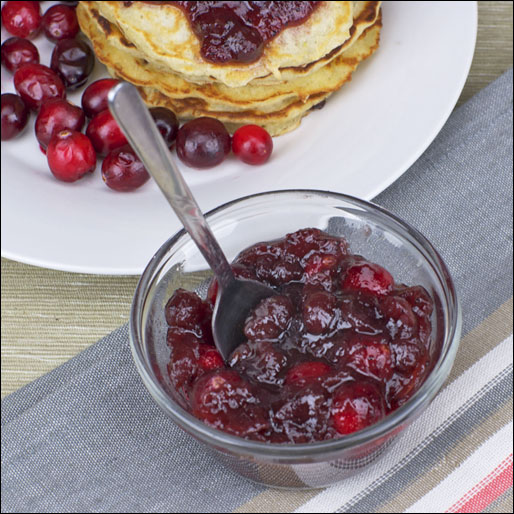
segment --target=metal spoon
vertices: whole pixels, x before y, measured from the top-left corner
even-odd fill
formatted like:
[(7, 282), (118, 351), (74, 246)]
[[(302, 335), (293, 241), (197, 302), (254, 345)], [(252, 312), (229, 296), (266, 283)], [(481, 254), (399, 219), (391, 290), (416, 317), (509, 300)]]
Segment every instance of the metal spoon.
[(226, 362), (232, 352), (244, 339), (243, 328), (244, 322), (249, 312), (259, 301), (277, 293), (272, 289), (256, 281), (236, 279), (228, 262), (173, 158), (136, 88), (128, 83), (122, 82), (110, 90), (108, 97), (109, 108), (133, 148), (145, 166), (147, 170), (157, 183), (164, 195), (211, 268), (218, 280), (218, 292), (212, 319), (212, 327), (215, 345)]

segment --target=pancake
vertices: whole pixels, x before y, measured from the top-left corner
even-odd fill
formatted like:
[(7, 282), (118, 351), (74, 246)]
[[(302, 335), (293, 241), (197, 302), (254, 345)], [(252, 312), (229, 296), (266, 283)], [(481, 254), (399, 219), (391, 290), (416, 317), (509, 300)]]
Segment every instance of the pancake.
[(265, 45), (262, 56), (256, 61), (251, 63), (231, 63), (219, 64), (206, 61), (200, 53), (200, 42), (191, 29), (189, 22), (182, 10), (172, 5), (150, 4), (136, 1), (128, 8), (124, 2), (112, 1), (86, 2), (94, 4), (100, 15), (118, 28), (125, 39), (144, 55), (146, 61), (181, 74), (190, 82), (199, 83), (217, 81), (232, 87), (244, 86), (254, 79), (261, 77), (273, 77), (277, 82), (282, 80), (281, 68), (303, 67), (322, 58), (340, 47), (350, 36), (350, 29), (353, 23), (354, 3), (348, 1), (324, 2), (300, 25), (286, 28)]
[[(274, 136), (280, 135), (295, 129), (300, 123), (302, 118), (313, 108), (328, 98), (334, 92), (330, 90), (320, 90), (310, 96), (306, 99), (293, 101), (280, 110), (270, 112), (266, 112), (256, 109), (251, 109), (236, 111), (218, 110), (202, 99), (197, 97), (175, 98), (158, 90), (154, 86), (138, 86), (144, 101), (151, 106), (161, 106), (169, 108), (176, 113), (178, 117), (185, 120), (203, 116), (213, 117), (223, 122), (229, 131), (233, 131), (243, 124), (256, 124), (261, 126)], [(380, 17), (375, 24), (366, 30), (355, 44), (338, 58), (333, 61), (323, 69), (324, 73), (337, 75), (340, 86), (351, 78), (352, 73), (357, 67), (360, 62), (368, 57), (378, 48), (381, 25)], [(132, 81), (129, 77), (120, 75), (115, 68), (108, 69), (112, 76)]]
[[(282, 109), (293, 101), (300, 100), (305, 101), (312, 95), (338, 89), (347, 79), (347, 65), (337, 74), (332, 67), (309, 73), (297, 72), (293, 69), (288, 70), (291, 79), (277, 84), (264, 84), (255, 80), (243, 87), (229, 87), (218, 82), (199, 85), (186, 81), (181, 75), (169, 70), (162, 69), (147, 61), (127, 43), (117, 26), (102, 18), (93, 2), (81, 2), (77, 9), (77, 15), (83, 31), (91, 40), (98, 58), (119, 76), (138, 85), (155, 88), (164, 94), (177, 99), (194, 97), (204, 100), (211, 110), (235, 111), (249, 109), (258, 109), (264, 113)], [(355, 12), (359, 13), (351, 30), (352, 35), (344, 45), (347, 50), (369, 25), (371, 18), (374, 23), (379, 12), (379, 2), (356, 2)], [(329, 62), (337, 60), (334, 56)]]

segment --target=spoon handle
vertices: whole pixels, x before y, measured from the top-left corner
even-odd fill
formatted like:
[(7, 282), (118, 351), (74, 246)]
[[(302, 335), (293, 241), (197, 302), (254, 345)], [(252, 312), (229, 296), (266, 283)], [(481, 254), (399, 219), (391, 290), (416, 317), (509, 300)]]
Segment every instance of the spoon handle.
[(136, 88), (127, 82), (122, 82), (110, 90), (108, 97), (109, 108), (133, 148), (143, 163), (149, 173), (155, 180), (171, 206), (215, 274), (221, 288), (227, 287), (234, 278), (230, 265), (212, 232), (197, 203), (172, 157), (171, 153), (162, 138), (146, 106), (143, 102)]

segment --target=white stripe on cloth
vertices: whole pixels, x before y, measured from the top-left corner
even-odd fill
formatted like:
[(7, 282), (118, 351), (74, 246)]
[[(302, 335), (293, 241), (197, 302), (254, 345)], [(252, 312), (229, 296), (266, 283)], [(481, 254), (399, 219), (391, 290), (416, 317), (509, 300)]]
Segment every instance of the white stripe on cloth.
[[(369, 468), (361, 473), (347, 479), (342, 483), (329, 487), (301, 506), (294, 512), (301, 513), (334, 512), (356, 497), (372, 484), (379, 485), (427, 446), (442, 429), (449, 424), (452, 415), (500, 373), (513, 363), (513, 339), (512, 334), (485, 355), (438, 394), (432, 403), (426, 410), (411, 426), (406, 429), (393, 449)], [(401, 461), (408, 456), (408, 461)]]
[(512, 453), (513, 443), (513, 425), (512, 420), (487, 440), (455, 470), (439, 484), (404, 512), (411, 513), (431, 513), (444, 512), (449, 509), (472, 488), (486, 477), (496, 468)]

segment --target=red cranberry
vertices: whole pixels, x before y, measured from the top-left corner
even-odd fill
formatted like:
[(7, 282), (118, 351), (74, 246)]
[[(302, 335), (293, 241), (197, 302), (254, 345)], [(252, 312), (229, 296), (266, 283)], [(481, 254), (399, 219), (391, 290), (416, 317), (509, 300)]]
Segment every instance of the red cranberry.
[(337, 321), (336, 297), (330, 293), (323, 291), (316, 291), (307, 294), (303, 305), (302, 318), (306, 329), (309, 333), (317, 335), (325, 333), (335, 326), (333, 324)]
[(39, 63), (39, 54), (35, 45), (31, 42), (29, 40), (17, 37), (12, 37), (3, 42), (1, 49), (1, 62), (6, 68), (8, 70), (13, 73), (22, 65), (28, 63)]
[(392, 361), (391, 352), (388, 344), (382, 339), (367, 338), (364, 336), (360, 336), (354, 341), (348, 343), (345, 354), (346, 363), (348, 367), (369, 377), (382, 381), (389, 379), (392, 373)]
[(185, 386), (189, 386), (200, 373), (199, 363), (202, 345), (200, 339), (193, 334), (174, 327), (168, 330), (167, 338), (167, 342), (172, 351), (171, 359), (168, 365), (168, 372), (172, 383), (176, 389), (180, 391)]
[(296, 443), (306, 443), (325, 439), (328, 434), (329, 409), (326, 394), (321, 385), (317, 384), (313, 384), (287, 396), (285, 401), (279, 406), (274, 415), (272, 420), (273, 428), (278, 432), (284, 435), (286, 441)]
[(274, 339), (278, 338), (287, 326), (291, 318), (293, 311), (293, 307), (290, 299), (284, 296), (272, 296), (261, 301), (248, 317), (245, 322), (244, 329), (245, 336), (250, 340), (257, 341), (257, 340)]
[(387, 327), (392, 338), (409, 339), (415, 336), (418, 329), (418, 321), (409, 303), (406, 299), (396, 296), (386, 296), (381, 303), (381, 309), (387, 320)]
[(54, 98), (43, 103), (36, 119), (35, 126), (35, 133), (39, 143), (44, 148), (46, 148), (53, 134), (66, 129), (73, 131), (81, 131), (85, 122), (85, 116), (81, 108), (59, 98)]
[(45, 13), (42, 20), (43, 31), (45, 35), (50, 41), (55, 42), (64, 39), (73, 38), (79, 33), (79, 27), (75, 10), (73, 7), (61, 4), (51, 6)]
[(336, 269), (338, 264), (337, 257), (329, 254), (327, 255), (319, 253), (313, 253), (308, 259), (305, 265), (304, 269), (307, 275), (311, 276), (328, 271), (332, 271)]
[(47, 158), (50, 169), (56, 178), (66, 182), (74, 182), (89, 172), (93, 172), (96, 166), (96, 155), (90, 140), (83, 134), (76, 131), (64, 130), (53, 135), (47, 147)]
[(20, 66), (14, 74), (14, 84), (17, 91), (30, 109), (37, 110), (41, 107), (42, 103), (52, 98), (65, 98), (66, 94), (64, 85), (59, 77), (49, 68), (43, 65), (35, 63), (28, 63)]
[(284, 381), (283, 376), (283, 372), (288, 364), (288, 360), (285, 354), (274, 346), (270, 341), (249, 341), (249, 342), (239, 345), (233, 353), (230, 360), (230, 366), (236, 369), (242, 374), (260, 383), (272, 385), (281, 385)]
[(205, 371), (210, 371), (225, 367), (223, 359), (221, 355), (217, 350), (213, 348), (208, 348), (205, 352), (201, 354), (199, 361), (199, 366)]
[(128, 144), (111, 151), (104, 159), (102, 165), (102, 178), (108, 187), (114, 190), (125, 192), (132, 191), (140, 187), (149, 179), (149, 175), (139, 158), (131, 147)]
[(287, 253), (301, 259), (304, 257), (308, 257), (312, 251), (319, 251), (320, 247), (319, 239), (322, 233), (319, 229), (313, 228), (309, 228), (307, 229), (303, 229), (286, 235), (286, 249)]
[(419, 317), (430, 317), (433, 311), (433, 302), (428, 292), (421, 286), (412, 286), (414, 287), (401, 288), (395, 293), (399, 296), (406, 299), (411, 306), (414, 313)]
[(20, 96), (10, 93), (1, 94), (1, 140), (9, 140), (19, 135), (25, 127), (27, 123), (29, 115), (29, 111), (23, 100)]
[(385, 411), (383, 398), (378, 389), (373, 384), (365, 382), (354, 382), (344, 384), (334, 393), (331, 411), (334, 426), (338, 433), (344, 435), (352, 433), (367, 427), (377, 422), (384, 417)]
[(391, 292), (394, 284), (394, 280), (390, 273), (382, 267), (373, 263), (366, 262), (366, 263), (356, 265), (349, 268), (346, 272), (343, 279), (342, 284), (343, 289), (362, 291), (374, 295), (379, 296), (386, 295)]
[(15, 36), (23, 38), (32, 38), (39, 32), (41, 20), (39, 2), (35, 1), (6, 1), (1, 10), (2, 23), (8, 32)]
[(302, 387), (309, 383), (313, 382), (318, 378), (327, 375), (331, 370), (330, 366), (323, 362), (319, 361), (314, 361), (310, 362), (304, 362), (295, 366), (288, 371), (286, 378), (286, 384), (291, 384)]
[(97, 153), (103, 156), (116, 148), (127, 144), (127, 140), (116, 121), (108, 109), (106, 109), (93, 117), (89, 123), (86, 130), (86, 134), (90, 139)]
[(181, 127), (178, 132), (176, 142), (177, 154), (180, 159), (188, 166), (196, 168), (209, 168), (220, 164), (228, 154), (230, 150), (230, 136), (222, 123), (215, 119), (207, 117), (202, 117), (188, 122)]
[(94, 53), (88, 44), (81, 40), (77, 39), (63, 39), (58, 41), (52, 53), (50, 67), (60, 76), (66, 87), (71, 90), (77, 89), (86, 82), (94, 67), (95, 61)]
[(171, 149), (176, 139), (179, 125), (176, 115), (168, 109), (163, 107), (155, 107), (150, 109), (150, 113), (156, 124), (167, 146)]
[(273, 142), (271, 137), (266, 130), (256, 125), (246, 125), (239, 128), (234, 132), (232, 140), (232, 150), (234, 154), (244, 162), (248, 164), (255, 165), (263, 164), (268, 161), (271, 155), (273, 147)]
[(82, 107), (87, 117), (91, 118), (108, 108), (108, 103), (107, 96), (111, 88), (120, 82), (115, 79), (100, 79), (87, 86), (82, 96)]

